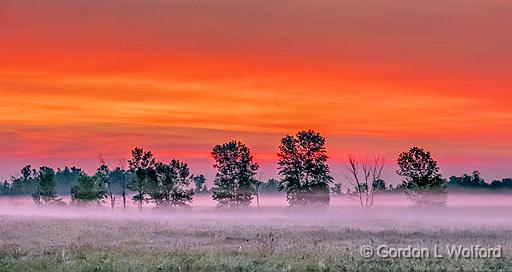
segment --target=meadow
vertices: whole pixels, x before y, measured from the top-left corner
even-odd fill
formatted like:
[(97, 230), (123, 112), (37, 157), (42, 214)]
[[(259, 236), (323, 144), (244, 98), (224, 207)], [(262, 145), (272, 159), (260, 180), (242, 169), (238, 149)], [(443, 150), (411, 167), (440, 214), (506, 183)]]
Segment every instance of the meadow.
[[(272, 204), (241, 210), (221, 210), (210, 206), (206, 199), (204, 205), (197, 204), (189, 209), (176, 211), (158, 210), (148, 207), (141, 211), (131, 207), (124, 211), (117, 209), (113, 211), (106, 207), (38, 207), (18, 202), (3, 202), (0, 211), (0, 271), (7, 271), (512, 271), (512, 233), (510, 208), (505, 201), (509, 197), (473, 196), (453, 197), (448, 207), (432, 209), (410, 207), (392, 197), (380, 198), (380, 204), (370, 210), (364, 210), (340, 200), (329, 208), (324, 210), (290, 209), (272, 202), (270, 196), (261, 202)], [(503, 258), (423, 258), (383, 258), (376, 256), (365, 258), (361, 256), (359, 248), (364, 245), (398, 247), (410, 246), (431, 248), (435, 246), (458, 245), (503, 246)]]

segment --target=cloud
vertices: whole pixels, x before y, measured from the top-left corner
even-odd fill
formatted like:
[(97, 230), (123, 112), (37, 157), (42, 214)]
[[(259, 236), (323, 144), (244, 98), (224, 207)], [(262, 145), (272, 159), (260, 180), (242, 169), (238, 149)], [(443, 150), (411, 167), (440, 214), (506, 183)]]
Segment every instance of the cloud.
[(199, 161), (203, 168), (212, 145), (234, 138), (248, 142), (262, 160), (272, 161), (280, 136), (309, 128), (320, 131), (330, 139), (330, 150), (335, 158), (349, 150), (362, 152), (381, 150), (390, 156), (412, 144), (428, 145), (447, 160), (463, 154), (466, 148), (483, 160), (509, 160), (512, 112), (508, 105), (512, 83), (510, 72), (512, 36), (506, 34), (512, 27), (511, 2), (482, 0), (418, 1), (394, 0), (370, 3), (362, 1), (237, 1), (231, 0), (201, 1), (33, 1), (27, 0), (0, 3), (0, 24), (4, 26), (0, 46), (0, 119), (1, 159), (25, 160), (33, 156), (45, 161), (90, 158), (92, 165), (100, 153), (110, 157), (126, 156), (133, 145), (146, 145), (166, 157), (177, 156)]

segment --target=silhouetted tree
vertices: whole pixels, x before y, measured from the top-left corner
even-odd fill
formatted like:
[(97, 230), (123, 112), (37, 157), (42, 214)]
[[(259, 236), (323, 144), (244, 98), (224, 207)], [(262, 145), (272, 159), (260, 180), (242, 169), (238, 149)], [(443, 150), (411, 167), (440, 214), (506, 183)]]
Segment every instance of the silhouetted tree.
[(82, 175), (78, 179), (77, 183), (71, 189), (71, 196), (73, 201), (80, 203), (79, 202), (101, 204), (108, 194), (105, 183), (99, 175), (91, 176)]
[(56, 200), (56, 191), (55, 172), (52, 168), (44, 166), (40, 168), (38, 172), (37, 171), (37, 176), (35, 180), (36, 184), (36, 191), (32, 195), (33, 200), (37, 204), (47, 204), (51, 201)]
[(156, 162), (152, 155), (151, 151), (145, 151), (141, 148), (136, 147), (132, 152), (132, 159), (128, 161), (129, 167), (131, 172), (134, 173), (135, 177), (128, 185), (128, 189), (136, 193), (132, 198), (134, 201), (138, 203), (139, 209), (142, 209), (143, 202), (148, 200), (147, 197), (147, 192), (149, 184), (149, 179), (154, 177), (156, 175), (155, 170), (155, 166)]
[(126, 208), (126, 193), (128, 189), (128, 184), (130, 184), (131, 179), (134, 174), (128, 172), (121, 167), (116, 167), (115, 169), (110, 172), (110, 176), (109, 178), (111, 182), (112, 190), (121, 194), (122, 199), (123, 203), (123, 208)]
[(280, 183), (280, 190), (286, 191), (287, 195), (287, 200), (290, 205), (302, 205), (313, 204), (328, 205), (330, 200), (329, 191), (329, 186), (333, 179), (330, 174), (330, 170), (327, 164), (328, 155), (326, 155), (325, 140), (319, 133), (310, 130), (308, 131), (299, 131), (295, 137), (290, 135), (284, 137), (281, 141), (278, 166), (279, 173), (283, 178)]
[(505, 190), (509, 190), (512, 189), (512, 178), (504, 178), (500, 180), (493, 180), (489, 186), (490, 189), (497, 191)]
[(56, 190), (57, 194), (60, 195), (69, 194), (71, 189), (74, 184), (76, 184), (79, 177), (85, 174), (80, 168), (74, 167), (75, 166), (71, 167), (66, 166), (62, 169), (58, 168), (55, 174)]
[(13, 194), (13, 190), (11, 184), (6, 180), (5, 179), (0, 188), (0, 195), (11, 195)]
[(271, 178), (273, 179), (270, 179), (266, 182), (262, 183), (259, 188), (260, 188), (260, 192), (267, 193), (274, 193), (279, 192), (279, 182), (278, 180)]
[(239, 141), (232, 141), (224, 144), (215, 146), (212, 152), (212, 155), (215, 161), (214, 167), (217, 171), (212, 190), (213, 194), (213, 199), (218, 201), (219, 206), (233, 207), (242, 206), (249, 206), (256, 192), (256, 185), (257, 181), (254, 177), (259, 168), (258, 164), (253, 162), (253, 158), (248, 147)]
[(464, 174), (464, 175), (460, 177), (452, 176), (450, 177), (447, 185), (453, 188), (454, 187), (458, 189), (486, 189), (490, 187), (490, 185), (486, 183), (484, 179), (482, 179), (480, 175), (482, 175), (477, 171), (473, 171), (472, 175)]
[(11, 188), (10, 192), (13, 194), (22, 195), (29, 195), (36, 191), (36, 183), (37, 173), (36, 169), (34, 169), (29, 165), (28, 165), (21, 169), (21, 177), (12, 177), (10, 186)]
[(409, 199), (416, 205), (422, 206), (439, 205), (445, 205), (447, 200), (446, 187), (446, 182), (441, 176), (437, 162), (432, 158), (430, 152), (426, 152), (423, 148), (416, 147), (412, 147), (409, 151), (401, 153), (398, 158), (398, 165), (399, 169), (396, 173), (404, 178), (403, 185), (406, 189), (405, 192)]
[(188, 165), (178, 160), (173, 159), (168, 165), (160, 162), (155, 164), (155, 171), (156, 175), (154, 179), (149, 179), (149, 184), (148, 193), (153, 201), (159, 206), (169, 206), (180, 207), (189, 206), (194, 193), (193, 189), (189, 188), (193, 177), (190, 173)]
[(373, 185), (375, 192), (379, 192), (386, 191), (387, 189), (385, 181), (382, 179), (378, 179), (373, 182)]
[(203, 174), (198, 176), (194, 176), (193, 179), (195, 187), (195, 193), (197, 194), (201, 194), (209, 192), (206, 186), (206, 179)]
[(507, 188), (512, 188), (512, 178), (505, 178), (501, 180), (503, 186)]
[(372, 208), (374, 201), (374, 196), (376, 191), (376, 185), (379, 185), (379, 181), (381, 181), (381, 177), (384, 165), (384, 159), (381, 157), (375, 157), (372, 161), (366, 157), (363, 159), (359, 159), (352, 155), (349, 155), (348, 160), (344, 174), (346, 179), (347, 179), (353, 190), (349, 196), (355, 196), (355, 197), (363, 208)]
[(334, 195), (341, 195), (342, 193), (342, 184), (340, 183), (336, 183), (329, 189), (331, 189), (331, 193)]
[(108, 166), (103, 162), (103, 163), (97, 170), (95, 176), (98, 181), (102, 184), (105, 189), (106, 187), (106, 194), (110, 201), (111, 209), (114, 209), (115, 205), (115, 197), (113, 193), (112, 186), (112, 182), (110, 178), (111, 176), (111, 172)]

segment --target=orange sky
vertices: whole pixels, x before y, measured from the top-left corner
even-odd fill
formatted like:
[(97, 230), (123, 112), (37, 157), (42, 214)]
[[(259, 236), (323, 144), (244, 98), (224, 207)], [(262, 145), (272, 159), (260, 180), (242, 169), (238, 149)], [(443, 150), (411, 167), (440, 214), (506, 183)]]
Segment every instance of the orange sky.
[(214, 1), (84, 1), (0, 1), (0, 178), (5, 178), (27, 163), (61, 167), (67, 162), (92, 170), (97, 166), (100, 154), (114, 166), (118, 158), (127, 157), (131, 148), (137, 145), (151, 149), (163, 160), (175, 157), (189, 161), (195, 171), (212, 174), (209, 152), (214, 145), (230, 139), (241, 139), (253, 149), (266, 177), (273, 176), (279, 137), (303, 129), (315, 129), (327, 137), (333, 172), (340, 173), (339, 163), (349, 153), (384, 154), (389, 162), (388, 177), (393, 180), (393, 163), (399, 152), (413, 145), (421, 145), (433, 151), (445, 174), (459, 174), (479, 168), (489, 179), (512, 175), (512, 111), (511, 107), (512, 19), (512, 2), (503, 0), (417, 1), (396, 0), (378, 1), (315, 1), (311, 0), (257, 1), (226, 0)]

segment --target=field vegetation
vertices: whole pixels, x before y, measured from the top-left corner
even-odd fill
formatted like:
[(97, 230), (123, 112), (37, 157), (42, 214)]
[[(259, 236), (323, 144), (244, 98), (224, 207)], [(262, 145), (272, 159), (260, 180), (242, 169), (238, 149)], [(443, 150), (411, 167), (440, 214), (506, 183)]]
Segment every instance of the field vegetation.
[[(372, 211), (365, 211), (355, 206), (335, 207), (325, 210), (298, 211), (290, 208), (267, 207), (238, 210), (220, 210), (216, 208), (193, 208), (187, 211), (164, 211), (147, 208), (141, 212), (134, 205), (124, 212), (114, 213), (108, 208), (74, 207), (34, 208), (8, 212), (4, 211), (0, 216), (0, 271), (510, 271), (512, 267), (512, 229), (509, 224), (508, 207), (493, 207), (491, 212), (481, 208), (459, 207), (427, 210), (409, 207), (374, 207)], [(362, 245), (378, 246), (382, 244), (399, 247), (411, 246), (428, 247), (451, 245), (462, 245), (503, 246), (503, 259), (407, 259), (363, 258), (358, 251)]]

